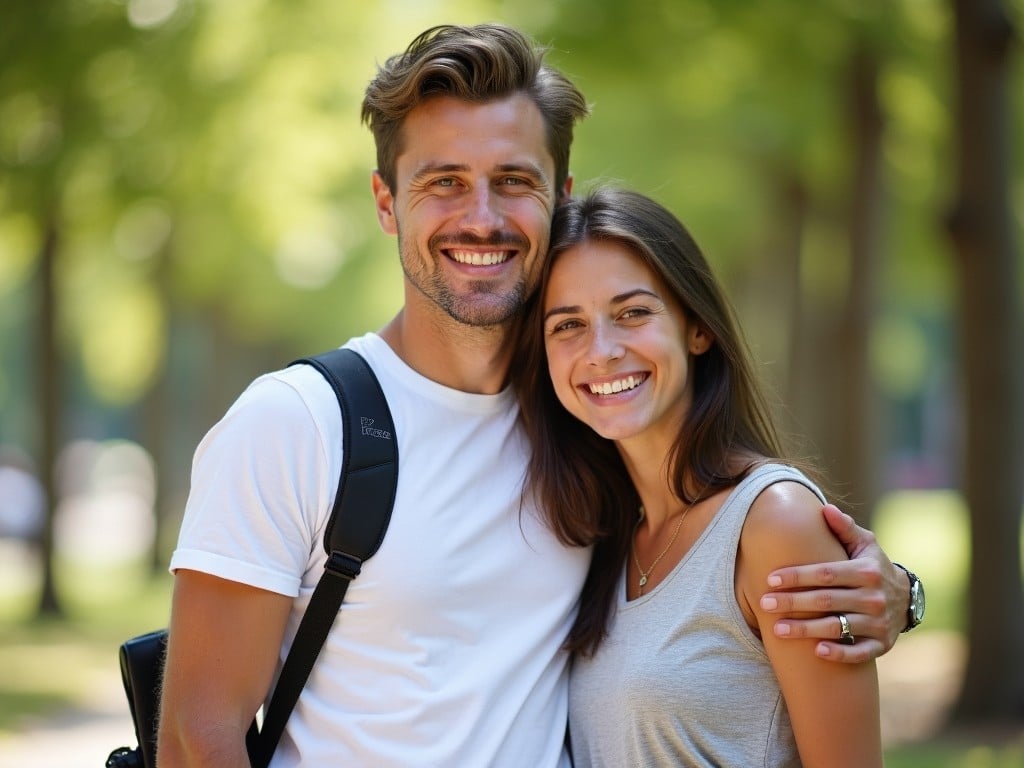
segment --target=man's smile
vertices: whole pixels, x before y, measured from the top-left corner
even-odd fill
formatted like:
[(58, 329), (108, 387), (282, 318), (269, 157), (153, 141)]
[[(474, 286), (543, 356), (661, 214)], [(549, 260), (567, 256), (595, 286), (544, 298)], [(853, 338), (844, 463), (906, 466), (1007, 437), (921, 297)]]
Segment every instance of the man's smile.
[(499, 264), (508, 260), (511, 256), (513, 252), (507, 250), (482, 252), (477, 251), (455, 250), (447, 250), (447, 255), (458, 263), (479, 266), (477, 265), (489, 266)]

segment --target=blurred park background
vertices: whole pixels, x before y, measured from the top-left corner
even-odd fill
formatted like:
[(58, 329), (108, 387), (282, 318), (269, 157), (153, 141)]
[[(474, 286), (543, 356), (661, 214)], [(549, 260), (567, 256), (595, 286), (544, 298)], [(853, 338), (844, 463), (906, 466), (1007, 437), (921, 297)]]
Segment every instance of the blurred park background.
[[(781, 421), (830, 477), (843, 505), (875, 530), (890, 555), (919, 573), (928, 589), (928, 620), (880, 662), (888, 761), (891, 766), (1024, 766), (1024, 603), (1021, 566), (1024, 429), (1022, 230), (1024, 226), (1024, 64), (1020, 47), (1024, 0), (782, 0), (764, 4), (731, 0), (452, 0), (6, 0), (0, 42), (0, 765), (38, 731), (49, 744), (74, 712), (120, 712), (124, 744), (132, 739), (115, 659), (119, 641), (166, 623), (171, 576), (165, 572), (187, 490), (191, 454), (199, 439), (254, 375), (382, 325), (399, 307), (401, 276), (394, 241), (379, 233), (368, 186), (375, 152), (358, 107), (375, 66), (431, 24), (500, 21), (520, 27), (551, 48), (550, 60), (578, 82), (594, 112), (577, 130), (571, 165), (579, 191), (595, 180), (622, 182), (665, 202), (690, 228), (729, 288), (765, 377), (779, 395)], [(79, 751), (68, 765), (98, 765), (107, 755)]]

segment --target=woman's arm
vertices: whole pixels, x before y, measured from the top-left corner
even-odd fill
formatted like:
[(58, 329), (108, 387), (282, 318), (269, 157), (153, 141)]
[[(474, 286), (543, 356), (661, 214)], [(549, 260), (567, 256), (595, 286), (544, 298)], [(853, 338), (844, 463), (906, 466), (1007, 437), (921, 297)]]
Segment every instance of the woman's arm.
[[(806, 768), (849, 766), (859, 768), (882, 766), (878, 685), (874, 661), (851, 664), (833, 664), (813, 654), (816, 639), (781, 639), (772, 631), (777, 618), (763, 609), (759, 601), (769, 573), (780, 567), (837, 560), (846, 556), (842, 546), (831, 533), (820, 512), (820, 502), (806, 487), (793, 481), (771, 485), (753, 503), (742, 533), (737, 561), (737, 599), (752, 628), (760, 634), (788, 708), (801, 758)], [(836, 624), (837, 636), (840, 623), (834, 612), (820, 612), (796, 617), (826, 619)]]

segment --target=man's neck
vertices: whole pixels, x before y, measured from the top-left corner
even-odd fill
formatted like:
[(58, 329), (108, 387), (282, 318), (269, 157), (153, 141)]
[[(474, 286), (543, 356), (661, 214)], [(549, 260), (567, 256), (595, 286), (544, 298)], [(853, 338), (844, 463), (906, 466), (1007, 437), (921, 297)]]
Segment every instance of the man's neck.
[(380, 335), (400, 359), (421, 375), (438, 383), (456, 390), (477, 394), (496, 394), (506, 386), (512, 350), (510, 329), (498, 326), (484, 328), (468, 326), (446, 317), (415, 317), (406, 306), (381, 330)]

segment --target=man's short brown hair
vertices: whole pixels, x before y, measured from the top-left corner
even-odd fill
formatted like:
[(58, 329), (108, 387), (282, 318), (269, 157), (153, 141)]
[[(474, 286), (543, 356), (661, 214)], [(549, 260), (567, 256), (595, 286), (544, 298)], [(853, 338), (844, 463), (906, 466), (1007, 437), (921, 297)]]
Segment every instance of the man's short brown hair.
[(360, 115), (373, 133), (377, 150), (377, 169), (385, 183), (394, 191), (396, 180), (396, 160), (401, 151), (401, 127), (408, 113), (429, 98), (444, 95), (474, 102), (484, 102), (524, 93), (536, 104), (544, 120), (548, 148), (554, 160), (556, 189), (561, 191), (568, 176), (569, 156), (575, 122), (588, 114), (589, 110), (582, 94), (567, 77), (543, 62), (547, 51), (513, 28), (494, 24), (484, 24), (470, 27), (447, 25), (435, 26), (418, 35), (403, 53), (390, 57), (367, 87)]

